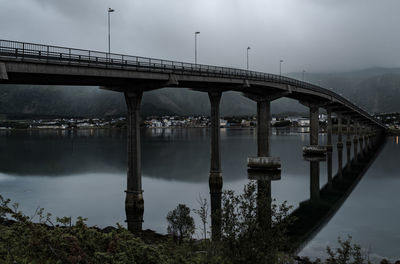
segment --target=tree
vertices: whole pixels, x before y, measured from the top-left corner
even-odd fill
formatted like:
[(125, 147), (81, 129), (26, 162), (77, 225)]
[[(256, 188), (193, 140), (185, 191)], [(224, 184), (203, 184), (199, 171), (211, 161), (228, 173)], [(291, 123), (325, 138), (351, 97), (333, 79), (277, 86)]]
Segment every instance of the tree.
[(369, 257), (369, 252), (364, 256), (360, 245), (351, 243), (352, 237), (348, 235), (348, 238), (343, 241), (339, 236), (338, 241), (340, 247), (336, 249), (336, 251), (332, 250), (329, 246), (326, 249), (329, 256), (325, 263), (328, 264), (345, 264), (349, 263), (354, 264), (370, 264)]
[[(224, 256), (226, 263), (240, 264), (243, 263), (260, 263), (275, 264), (288, 262), (288, 256), (282, 250), (287, 242), (287, 227), (294, 221), (289, 215), (290, 206), (287, 206), (286, 202), (279, 206), (274, 203), (271, 207), (263, 197), (267, 197), (266, 193), (257, 192), (257, 183), (251, 182), (245, 186), (243, 194), (237, 195), (232, 191), (224, 191), (222, 198), (222, 213), (222, 233), (220, 247), (222, 256)], [(266, 216), (270, 217), (270, 220), (264, 218)]]
[(207, 236), (207, 232), (208, 214), (208, 203), (206, 198), (202, 198), (200, 194), (197, 200), (197, 201), (200, 207), (200, 209), (195, 209), (193, 210), (200, 218), (204, 227), (201, 228), (204, 236), (204, 240), (206, 240)]
[(194, 232), (195, 228), (194, 220), (190, 213), (190, 208), (183, 204), (179, 204), (175, 209), (169, 212), (166, 218), (168, 222), (168, 226), (167, 230), (170, 235), (171, 233), (174, 237), (178, 237), (180, 243), (185, 239), (191, 238)]

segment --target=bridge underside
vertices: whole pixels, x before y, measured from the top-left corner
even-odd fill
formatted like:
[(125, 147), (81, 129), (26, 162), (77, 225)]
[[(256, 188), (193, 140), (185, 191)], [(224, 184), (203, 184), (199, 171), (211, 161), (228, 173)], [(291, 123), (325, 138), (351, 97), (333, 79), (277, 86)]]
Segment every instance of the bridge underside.
[(315, 104), (321, 107), (331, 107), (335, 112), (350, 116), (354, 119), (358, 117), (358, 121), (366, 122), (371, 125), (380, 126), (377, 121), (364, 113), (330, 95), (316, 91), (283, 83), (267, 81), (251, 80), (240, 78), (232, 78), (170, 73), (164, 73), (149, 71), (135, 71), (122, 69), (108, 68), (85, 67), (78, 65), (63, 65), (40, 62), (29, 62), (17, 60), (13, 60), (2, 63), (0, 59), (0, 62), (5, 70), (7, 78), (0, 78), (0, 84), (56, 85), (89, 86), (98, 86), (104, 89), (113, 90), (119, 92), (143, 92), (168, 87), (187, 88), (202, 92), (215, 92), (234, 91), (242, 93), (251, 99), (259, 97), (268, 97), (273, 100), (283, 96), (300, 101), (306, 105)]

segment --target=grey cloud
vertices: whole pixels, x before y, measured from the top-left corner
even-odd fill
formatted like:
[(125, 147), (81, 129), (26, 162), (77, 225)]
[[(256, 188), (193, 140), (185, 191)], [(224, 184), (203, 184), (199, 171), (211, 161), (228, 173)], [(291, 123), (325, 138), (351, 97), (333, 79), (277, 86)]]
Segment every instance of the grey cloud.
[(322, 71), (343, 71), (377, 66), (390, 67), (400, 67), (400, 54), (398, 48), (400, 41), (400, 36), (397, 32), (400, 19), (397, 12), (400, 7), (400, 2), (395, 0), (337, 0), (267, 0), (142, 0), (22, 0), (16, 1), (0, 0), (0, 22), (2, 26), (1, 38), (61, 45), (100, 50), (107, 50), (107, 8), (112, 6), (116, 11), (111, 15), (112, 51), (122, 53), (187, 61), (193, 61), (194, 54), (194, 31), (201, 31), (198, 40), (199, 63), (239, 67), (246, 67), (246, 47), (251, 45), (250, 58), (250, 67), (256, 70), (277, 73), (279, 69), (279, 60), (284, 59), (283, 72), (289, 72), (305, 70), (309, 72)]

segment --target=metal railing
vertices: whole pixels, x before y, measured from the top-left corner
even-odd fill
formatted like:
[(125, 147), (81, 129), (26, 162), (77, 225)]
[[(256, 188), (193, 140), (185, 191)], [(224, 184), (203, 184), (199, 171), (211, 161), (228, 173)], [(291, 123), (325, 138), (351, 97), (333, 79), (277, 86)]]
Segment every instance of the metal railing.
[(211, 77), (234, 78), (238, 79), (262, 81), (290, 85), (306, 89), (327, 95), (339, 101), (345, 106), (353, 110), (359, 114), (381, 126), (384, 125), (368, 113), (341, 96), (329, 90), (313, 84), (287, 77), (273, 74), (259, 72), (240, 69), (182, 62), (143, 57), (87, 50), (22, 42), (4, 40), (0, 40), (0, 59), (7, 59), (55, 64), (61, 64), (88, 67), (97, 67), (111, 69), (117, 69), (152, 72), (193, 75)]

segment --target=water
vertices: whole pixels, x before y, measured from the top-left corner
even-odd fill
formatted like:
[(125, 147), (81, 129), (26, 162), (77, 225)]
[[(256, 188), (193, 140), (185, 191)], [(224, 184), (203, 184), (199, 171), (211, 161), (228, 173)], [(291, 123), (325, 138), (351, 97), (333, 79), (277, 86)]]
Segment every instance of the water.
[[(88, 224), (103, 227), (117, 223), (124, 224), (125, 216), (124, 205), (126, 181), (126, 135), (124, 131), (113, 130), (45, 131), (0, 131), (0, 194), (20, 204), (20, 208), (29, 215), (33, 214), (37, 207), (43, 207), (56, 216), (88, 217)], [(196, 200), (199, 195), (209, 198), (208, 183), (210, 148), (210, 140), (209, 129), (150, 129), (142, 130), (142, 161), (145, 210), (143, 227), (152, 229), (162, 233), (166, 232), (166, 214), (180, 203), (184, 203), (191, 208), (198, 208)], [(386, 256), (392, 258), (398, 258), (396, 245), (400, 245), (400, 230), (397, 223), (399, 216), (398, 210), (400, 201), (398, 192), (397, 165), (400, 149), (396, 142), (390, 139), (381, 153), (363, 179), (338, 212), (300, 254), (318, 258), (326, 245), (335, 245), (336, 237), (350, 235), (365, 248), (371, 247), (373, 254)], [(286, 200), (290, 204), (296, 207), (300, 202), (309, 199), (309, 165), (302, 157), (302, 146), (308, 143), (308, 135), (291, 130), (280, 129), (274, 130), (271, 140), (271, 154), (281, 158), (282, 166), (282, 179), (272, 183), (272, 196), (280, 203)], [(239, 192), (248, 181), (246, 169), (246, 157), (256, 155), (256, 132), (252, 129), (221, 129), (221, 153), (224, 182), (224, 189), (232, 189)], [(322, 187), (327, 182), (326, 163), (322, 162), (320, 166), (320, 183)], [(337, 154), (334, 148), (333, 157), (333, 173), (337, 172)], [(326, 136), (322, 134), (319, 142), (326, 143)], [(345, 150), (342, 160), (346, 160)]]

